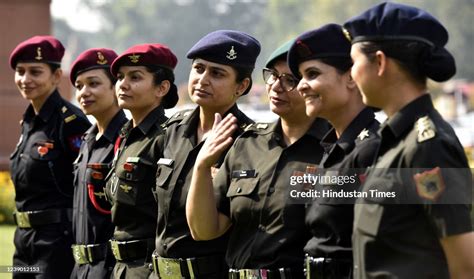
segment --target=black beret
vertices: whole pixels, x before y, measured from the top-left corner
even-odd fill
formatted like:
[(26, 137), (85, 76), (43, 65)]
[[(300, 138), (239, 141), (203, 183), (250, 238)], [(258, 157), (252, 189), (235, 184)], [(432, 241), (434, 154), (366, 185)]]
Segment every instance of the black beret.
[(36, 62), (43, 63), (60, 65), (63, 56), (65, 51), (64, 47), (61, 42), (52, 36), (46, 35), (40, 36), (35, 36), (28, 39), (18, 44), (11, 54), (9, 60), (10, 66), (14, 70), (18, 62)]
[[(170, 48), (162, 44), (154, 43), (156, 44), (140, 44), (131, 47), (121, 54), (114, 60), (111, 66), (111, 72), (113, 76), (117, 76), (120, 66), (144, 66), (154, 68), (164, 68), (173, 72), (178, 62), (177, 58)], [(162, 106), (167, 109), (175, 106), (179, 99), (176, 85), (172, 83), (168, 93), (163, 97)]]
[(444, 26), (435, 18), (427, 12), (418, 8), (406, 5), (391, 2), (387, 2), (376, 5), (361, 14), (350, 19), (344, 24), (345, 33), (348, 39), (353, 43), (368, 41), (416, 41), (425, 43), (429, 51), (422, 59), (420, 67), (424, 71), (426, 75), (434, 80), (441, 81), (447, 80), (454, 75), (456, 70), (454, 58), (444, 47), (448, 41), (448, 33)]
[(294, 42), (294, 39), (288, 41), (287, 42), (280, 46), (275, 50), (271, 53), (265, 64), (265, 67), (268, 68), (272, 67), (276, 60), (282, 59), (286, 61), (287, 55), (290, 48)]
[(233, 66), (251, 68), (255, 68), (255, 63), (261, 49), (260, 43), (253, 37), (243, 32), (231, 30), (218, 30), (208, 34), (199, 40), (188, 52), (186, 56), (190, 59), (201, 58), (213, 62), (226, 65)]
[(337, 24), (332, 23), (324, 25), (319, 28), (304, 33), (298, 36), (290, 48), (287, 58), (289, 67), (293, 74), (298, 77), (301, 76), (298, 69), (299, 64), (305, 61), (309, 60), (325, 58), (350, 58), (351, 45), (344, 35), (341, 26)]
[(78, 75), (84, 72), (91, 70), (100, 68), (105, 69), (109, 72), (110, 70), (110, 66), (117, 56), (117, 55), (113, 50), (105, 48), (93, 48), (85, 51), (80, 54), (72, 64), (70, 72), (70, 79), (73, 86)]

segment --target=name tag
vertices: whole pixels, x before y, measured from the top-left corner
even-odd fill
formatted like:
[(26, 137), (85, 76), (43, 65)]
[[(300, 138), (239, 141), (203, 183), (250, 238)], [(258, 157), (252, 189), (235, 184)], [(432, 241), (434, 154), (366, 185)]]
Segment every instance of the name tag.
[(157, 163), (158, 165), (162, 165), (171, 166), (173, 164), (174, 160), (172, 159), (164, 158), (160, 158)]
[(231, 178), (251, 178), (256, 177), (256, 171), (254, 170), (236, 170), (238, 171), (233, 171), (232, 174)]

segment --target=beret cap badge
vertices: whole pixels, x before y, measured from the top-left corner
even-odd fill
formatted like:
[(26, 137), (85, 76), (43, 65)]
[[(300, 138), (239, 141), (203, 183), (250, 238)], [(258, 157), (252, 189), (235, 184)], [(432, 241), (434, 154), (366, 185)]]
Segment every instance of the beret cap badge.
[(347, 40), (350, 42), (352, 41), (352, 39), (351, 35), (349, 31), (343, 27), (342, 26), (342, 31)]
[(234, 50), (234, 46), (231, 46), (231, 49), (227, 52), (227, 56), (226, 56), (229, 60), (233, 60), (237, 58), (237, 52)]
[(108, 61), (106, 59), (102, 53), (103, 52), (98, 51), (97, 54), (97, 64), (102, 65), (108, 64), (107, 63)]
[(43, 59), (41, 51), (41, 47), (37, 47), (36, 52), (37, 56), (34, 58), (37, 60), (41, 60)]
[(127, 57), (129, 57), (131, 62), (134, 63), (138, 63), (139, 61), (140, 55), (132, 54), (134, 55), (130, 55)]

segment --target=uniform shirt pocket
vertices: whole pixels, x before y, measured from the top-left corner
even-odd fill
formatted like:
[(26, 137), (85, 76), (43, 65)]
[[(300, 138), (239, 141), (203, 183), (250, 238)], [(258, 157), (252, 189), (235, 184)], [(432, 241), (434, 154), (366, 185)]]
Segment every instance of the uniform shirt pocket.
[(156, 173), (156, 186), (160, 188), (167, 189), (168, 187), (168, 181), (171, 176), (173, 172), (173, 165), (174, 161), (171, 159), (160, 158), (156, 165), (158, 165)]
[[(116, 192), (112, 191), (115, 200), (120, 203), (131, 205), (135, 205), (140, 192), (145, 192), (140, 188), (145, 189), (150, 184), (149, 180), (150, 174), (154, 173), (154, 169), (152, 164), (138, 157), (130, 157), (120, 166), (116, 167), (116, 173), (117, 179), (113, 182), (117, 184), (111, 188)], [(149, 195), (149, 192), (145, 193)]]

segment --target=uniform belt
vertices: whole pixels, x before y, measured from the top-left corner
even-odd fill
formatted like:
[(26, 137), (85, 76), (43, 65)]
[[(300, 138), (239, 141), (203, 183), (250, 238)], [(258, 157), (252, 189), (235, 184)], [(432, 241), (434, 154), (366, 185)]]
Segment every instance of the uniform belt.
[(352, 266), (352, 260), (348, 259), (333, 258), (317, 257), (312, 257), (306, 254), (305, 262), (307, 277), (307, 279), (320, 279), (351, 278)]
[(288, 268), (279, 268), (277, 269), (229, 269), (229, 279), (296, 279), (303, 278), (303, 270), (298, 271), (294, 269)]
[(72, 251), (75, 262), (80, 265), (84, 264), (88, 264), (100, 261), (104, 259), (106, 255), (108, 250), (108, 246), (105, 242), (101, 244), (76, 245), (72, 245)]
[(151, 238), (149, 239), (145, 239), (125, 241), (109, 240), (111, 248), (112, 253), (117, 261), (126, 261), (143, 258), (147, 258), (150, 259), (151, 254), (154, 249), (154, 244), (155, 238)]
[(153, 269), (159, 276), (159, 278), (164, 279), (199, 278), (205, 278), (205, 275), (217, 273), (221, 272), (224, 267), (222, 265), (224, 256), (220, 255), (203, 257), (189, 258), (164, 258), (154, 254), (152, 256)]
[(32, 228), (37, 226), (63, 222), (64, 221), (72, 221), (72, 209), (46, 209), (48, 210), (28, 211), (24, 212), (14, 211), (13, 215), (15, 222), (19, 228)]

